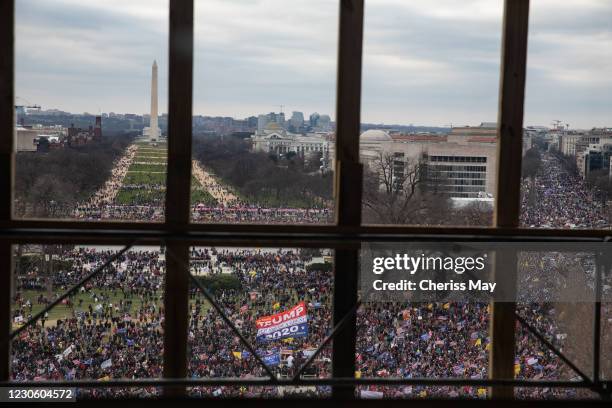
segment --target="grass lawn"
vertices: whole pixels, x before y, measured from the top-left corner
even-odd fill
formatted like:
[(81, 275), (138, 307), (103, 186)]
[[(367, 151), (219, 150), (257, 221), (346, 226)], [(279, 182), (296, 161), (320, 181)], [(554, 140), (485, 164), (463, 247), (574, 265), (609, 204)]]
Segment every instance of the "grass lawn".
[(191, 196), (191, 204), (193, 205), (201, 203), (208, 206), (213, 206), (217, 205), (217, 200), (207, 191), (199, 188), (193, 189), (192, 187)]
[(115, 202), (120, 205), (157, 205), (164, 200), (165, 196), (165, 190), (147, 190), (143, 189), (127, 190), (121, 189), (118, 193), (115, 199)]
[(123, 181), (123, 185), (129, 185), (133, 184), (142, 185), (165, 185), (166, 181), (166, 173), (132, 173), (128, 172), (125, 177)]
[(144, 154), (140, 155), (141, 154), (134, 156), (134, 161), (146, 161), (163, 162), (167, 162), (167, 156), (160, 155), (154, 154)]
[(135, 156), (134, 161), (137, 162), (158, 163), (165, 163), (167, 162), (167, 158), (165, 156), (163, 157), (143, 156)]
[(158, 151), (165, 152), (167, 151), (167, 147), (166, 145), (160, 146), (140, 145), (138, 145), (138, 150), (139, 152), (144, 151)]
[[(166, 181), (166, 173), (146, 173), (128, 172), (125, 177), (123, 183), (125, 185), (135, 184), (150, 185), (165, 185)], [(191, 183), (193, 188), (199, 188), (201, 187), (199, 182), (193, 175), (191, 178)]]
[(135, 146), (136, 145), (140, 147), (151, 148), (165, 148), (167, 147), (167, 143), (165, 142), (157, 142), (155, 147), (148, 142), (145, 142), (141, 141), (139, 142), (135, 142)]
[[(88, 311), (88, 306), (90, 305), (95, 308), (97, 303), (86, 293), (77, 292), (77, 293), (72, 299), (75, 310), (80, 311)], [(71, 316), (71, 311), (66, 305), (60, 304), (50, 310), (48, 319), (51, 320), (63, 319)], [(41, 304), (37, 304), (36, 299), (41, 292), (32, 290), (27, 290), (23, 292), (24, 298), (29, 299), (33, 303), (32, 315), (34, 315), (43, 309), (45, 305)], [(114, 304), (118, 304), (120, 299), (124, 299), (121, 290), (117, 290), (114, 296), (112, 291), (105, 293), (110, 293), (110, 303)], [(129, 311), (137, 311), (140, 307), (142, 302), (138, 297), (132, 297), (132, 307)], [(97, 294), (104, 292), (104, 291), (94, 289), (93, 292)], [(80, 308), (78, 305), (79, 299), (84, 300)], [(162, 291), (158, 291), (157, 295), (161, 297)]]
[(165, 165), (153, 164), (131, 164), (128, 170), (129, 171), (144, 171), (161, 172), (165, 172), (167, 166)]
[(164, 149), (157, 149), (143, 148), (139, 148), (136, 153), (135, 155), (148, 156), (160, 156), (167, 157), (167, 151)]
[[(91, 294), (78, 292), (72, 298), (75, 311), (88, 311), (90, 304), (94, 309), (97, 304), (90, 295)], [(57, 319), (64, 319), (72, 316), (71, 309), (63, 304), (54, 307), (48, 312), (48, 316), (46, 326), (54, 324)], [(22, 293), (25, 299), (29, 299), (33, 305), (32, 315), (34, 315), (42, 310), (47, 305), (37, 304), (36, 300), (41, 291), (27, 290)], [(119, 304), (120, 299), (125, 299), (121, 290), (113, 291), (105, 291), (94, 289), (93, 292), (97, 294), (104, 292), (110, 295), (110, 299), (105, 301), (114, 304)], [(141, 300), (138, 296), (131, 297), (132, 303), (129, 313), (134, 313), (138, 311), (142, 304)], [(161, 308), (163, 301), (163, 290), (155, 292), (159, 300), (157, 306)], [(203, 307), (204, 312), (212, 306), (208, 303), (200, 293), (198, 296), (202, 296), (201, 301), (204, 300)], [(190, 306), (195, 304), (195, 299), (189, 299)], [(84, 300), (79, 307), (79, 299)], [(20, 325), (13, 324), (13, 329)]]

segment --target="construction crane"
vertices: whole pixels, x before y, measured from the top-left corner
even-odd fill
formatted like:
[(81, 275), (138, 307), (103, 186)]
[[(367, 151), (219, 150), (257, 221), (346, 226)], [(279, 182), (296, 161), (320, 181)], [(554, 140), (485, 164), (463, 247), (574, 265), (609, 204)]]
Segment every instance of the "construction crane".
[(558, 130), (563, 127), (561, 125), (562, 121), (560, 120), (553, 120), (551, 124), (553, 125), (553, 128), (554, 130)]
[(19, 97), (16, 97), (16, 102), (20, 102), (18, 101), (20, 100), (25, 103), (17, 104), (15, 106), (16, 109), (33, 109), (40, 110), (41, 106), (40, 105), (32, 104), (28, 101), (23, 98)]
[[(39, 110), (41, 109), (40, 105), (31, 104), (30, 102), (20, 97), (16, 97), (15, 112), (17, 123), (20, 125), (24, 125), (25, 120), (24, 116), (27, 112), (26, 109), (34, 109)], [(19, 100), (23, 101), (19, 104)]]

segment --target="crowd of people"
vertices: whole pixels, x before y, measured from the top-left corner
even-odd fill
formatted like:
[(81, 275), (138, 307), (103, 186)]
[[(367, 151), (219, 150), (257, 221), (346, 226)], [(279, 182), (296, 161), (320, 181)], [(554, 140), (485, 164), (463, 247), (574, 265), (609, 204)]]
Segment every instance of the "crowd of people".
[(521, 186), (521, 211), (520, 218), (521, 224), (527, 227), (548, 228), (605, 228), (610, 226), (608, 215), (601, 200), (596, 199), (595, 191), (587, 187), (581, 178), (564, 167), (560, 159), (551, 152), (545, 151), (541, 154), (542, 163), (535, 177), (524, 177)]
[[(12, 377), (17, 381), (92, 379), (103, 381), (113, 378), (159, 378), (162, 372), (163, 326), (163, 307), (162, 298), (164, 271), (164, 262), (159, 256), (159, 251), (135, 250), (124, 254), (64, 302), (69, 311), (64, 316), (55, 316), (48, 313), (38, 322), (20, 333), (12, 342)], [(70, 261), (71, 267), (55, 271), (50, 277), (36, 266), (17, 275), (16, 292), (14, 299), (13, 320), (17, 325), (31, 317), (34, 304), (44, 306), (55, 298), (47, 298), (41, 288), (51, 288), (54, 296), (58, 296), (103, 263), (114, 254), (114, 250), (97, 250), (90, 248), (79, 248), (61, 253), (61, 259)], [(136, 391), (123, 389), (93, 389), (81, 392), (85, 395), (94, 396), (151, 395), (156, 392), (154, 388), (143, 388)]]
[[(164, 309), (163, 304), (164, 255), (162, 251), (137, 249), (126, 253), (64, 303), (71, 312), (64, 316), (45, 315), (42, 321), (23, 331), (13, 342), (12, 376), (15, 380), (66, 379), (156, 378), (162, 375)], [(232, 276), (239, 284), (237, 288), (216, 289), (214, 297), (262, 358), (266, 357), (275, 376), (290, 379), (331, 331), (333, 279), (330, 270), (311, 267), (315, 262), (311, 253), (299, 250), (193, 248), (191, 252), (192, 272), (199, 276)], [(488, 378), (490, 308), (483, 303), (367, 303), (358, 310), (357, 321), (356, 377), (361, 378)], [(565, 228), (595, 228), (608, 226), (605, 209), (579, 177), (566, 170), (554, 153), (542, 152), (543, 164), (535, 177), (522, 180), (521, 224), (530, 227)], [(265, 370), (194, 285), (189, 292), (188, 375), (192, 378), (265, 378)], [(265, 208), (240, 202), (237, 196), (194, 162), (194, 176), (217, 201), (218, 206), (194, 205), (191, 212), (195, 222), (307, 223), (332, 223), (333, 211), (327, 208)], [(65, 251), (60, 257), (72, 265), (47, 276), (36, 267), (18, 273), (12, 318), (17, 326), (32, 316), (34, 309), (53, 300), (48, 293), (59, 294), (103, 262), (115, 251), (90, 248), (78, 248)], [(88, 219), (144, 219), (157, 222), (163, 219), (163, 206), (157, 202), (118, 206), (115, 200), (119, 189), (142, 190), (143, 185), (121, 185), (137, 151), (132, 145), (118, 161), (111, 178), (90, 200), (75, 211), (76, 217)], [(517, 329), (515, 376), (520, 379), (571, 379), (575, 374), (535, 337), (518, 324)], [(584, 253), (568, 257), (530, 253), (519, 258), (521, 294), (527, 295), (542, 288), (533, 278), (544, 281), (555, 274), (548, 273), (560, 264), (580, 266), (586, 282), (593, 282), (594, 265)], [(257, 342), (255, 320), (290, 308), (300, 301), (307, 305), (309, 330), (306, 337)], [(488, 390), (484, 387), (380, 386), (360, 386), (357, 391), (362, 397), (379, 398), (460, 397), (485, 398)], [(294, 393), (322, 396), (330, 393), (329, 387), (298, 387), (291, 389), (269, 386), (213, 386), (189, 388), (193, 396), (253, 396), (276, 397)], [(518, 312), (555, 345), (563, 349), (568, 336), (551, 303), (521, 303)], [(585, 397), (579, 389), (539, 388), (516, 388), (517, 396), (530, 398)], [(331, 348), (325, 348), (304, 374), (307, 378), (331, 377)], [(113, 395), (154, 395), (159, 391), (153, 387), (134, 389), (104, 389), (88, 391), (90, 396)], [(605, 317), (612, 313), (606, 308)]]
[[(163, 288), (165, 254), (159, 250), (135, 248), (121, 256), (65, 302), (66, 316), (48, 315), (13, 339), (12, 375), (15, 380), (68, 379), (156, 378), (161, 376), (163, 352)], [(191, 269), (196, 276), (230, 276), (240, 284), (236, 287), (216, 289), (213, 294), (224, 311), (256, 349), (259, 356), (278, 356), (269, 366), (279, 378), (291, 378), (331, 331), (333, 278), (329, 268), (318, 267), (323, 257), (303, 250), (192, 248)], [(489, 339), (489, 305), (479, 303), (432, 303), (428, 304), (366, 303), (357, 312), (356, 377), (361, 378), (487, 378)], [(189, 293), (188, 373), (191, 378), (259, 378), (267, 376), (264, 369), (196, 287), (192, 286)], [(50, 287), (54, 295), (61, 293), (105, 261), (115, 251), (90, 248), (74, 248), (59, 256), (70, 265), (49, 276), (34, 266), (20, 272), (17, 277), (13, 316), (16, 327), (32, 316), (33, 309), (54, 300), (46, 297)], [(531, 334), (520, 328), (517, 332), (516, 378), (544, 379), (564, 379), (572, 372)], [(256, 340), (255, 320), (290, 308), (300, 302), (307, 304), (309, 329), (306, 337), (261, 342)], [(361, 386), (358, 391), (363, 396), (420, 398), (430, 396), (485, 398), (487, 391), (484, 387), (380, 386)], [(253, 396), (276, 397), (301, 393), (320, 396), (329, 395), (329, 387), (311, 387), (210, 386), (189, 388), (193, 396)], [(564, 338), (552, 306), (528, 304), (520, 307), (521, 313), (558, 346), (563, 347)], [(304, 373), (305, 378), (324, 378), (331, 376), (331, 347), (326, 347)], [(580, 396), (580, 391), (549, 388), (520, 388), (517, 395), (528, 397)], [(86, 392), (90, 396), (113, 395), (155, 395), (157, 388), (142, 387), (138, 389), (103, 389)]]
[[(215, 295), (229, 317), (256, 348), (260, 356), (279, 355), (278, 365), (271, 367), (278, 377), (287, 379), (293, 376), (302, 366), (312, 351), (319, 345), (331, 330), (332, 318), (331, 313), (332, 273), (306, 267), (312, 258), (296, 250), (266, 251), (251, 249), (217, 251), (208, 249), (200, 249), (192, 253), (192, 257), (201, 267), (218, 274), (228, 267), (239, 280), (242, 287), (238, 290), (225, 290)], [(267, 376), (263, 368), (225, 323), (214, 309), (204, 307), (203, 299), (194, 287), (188, 339), (190, 352), (189, 375), (194, 378), (221, 377), (250, 378)], [(257, 342), (255, 320), (288, 309), (302, 301), (308, 306), (308, 336), (267, 342)], [(291, 393), (297, 390), (283, 390), (276, 387), (197, 387), (192, 390), (193, 395), (252, 396), (274, 397), (282, 393)], [(326, 347), (305, 373), (306, 377), (320, 378), (329, 377), (331, 372), (331, 351)], [(299, 391), (323, 394), (328, 393), (328, 387), (317, 387)]]
[(164, 209), (163, 207), (146, 204), (148, 205), (108, 205), (95, 207), (81, 208), (79, 210), (79, 218), (87, 220), (98, 220), (139, 221), (161, 222), (164, 218)]
[(267, 208), (255, 205), (249, 205), (245, 203), (228, 207), (220, 206), (210, 207), (203, 205), (197, 205), (193, 207), (192, 218), (195, 222), (218, 223), (246, 223), (269, 224), (287, 223), (290, 224), (326, 224), (334, 222), (334, 213), (332, 209), (328, 208)]
[[(155, 378), (161, 376), (163, 349), (163, 300), (164, 256), (158, 251), (135, 249), (121, 256), (64, 303), (69, 311), (66, 316), (47, 315), (13, 340), (12, 377), (18, 381), (74, 379)], [(237, 250), (193, 249), (193, 263), (206, 268), (209, 275), (222, 275), (229, 267), (230, 273), (240, 284), (240, 289), (222, 290), (214, 294), (225, 311), (256, 348), (260, 356), (278, 355), (278, 360), (270, 366), (277, 376), (287, 378), (294, 374), (331, 329), (331, 273), (307, 267), (313, 257), (297, 250)], [(264, 370), (237, 337), (194, 286), (190, 289), (189, 375), (194, 378), (217, 377), (233, 377), (248, 378), (265, 376)], [(61, 259), (71, 262), (71, 267), (57, 271), (50, 277), (36, 266), (17, 275), (16, 295), (13, 300), (13, 320), (17, 326), (32, 317), (33, 307), (54, 300), (45, 297), (48, 287), (57, 296), (105, 261), (114, 251), (80, 248), (61, 253)], [(290, 308), (299, 302), (305, 302), (308, 310), (308, 337), (286, 339), (264, 343), (256, 341), (255, 319)], [(275, 396), (285, 393), (321, 394), (327, 392), (326, 388), (300, 387), (290, 390), (273, 387), (195, 387), (190, 391), (195, 395), (247, 396), (252, 395)], [(86, 391), (87, 396), (152, 395), (157, 392), (155, 388), (142, 387), (138, 389), (103, 389)], [(324, 350), (304, 375), (312, 377), (329, 376), (331, 362), (329, 350)]]
[(236, 194), (234, 193), (228, 188), (220, 183), (209, 173), (203, 169), (198, 160), (192, 160), (192, 169), (193, 175), (205, 190), (215, 199), (217, 203), (224, 207), (232, 206), (236, 204), (239, 200)]
[[(86, 220), (124, 220), (161, 222), (164, 218), (164, 207), (166, 187), (164, 181), (148, 182), (125, 182), (125, 175), (139, 173), (146, 175), (152, 172), (129, 169), (133, 165), (147, 165), (166, 164), (158, 151), (134, 144), (129, 146), (124, 155), (116, 162), (109, 180), (87, 201), (78, 205), (72, 212), (75, 218)], [(194, 222), (217, 223), (247, 223), (270, 224), (284, 223), (301, 224), (326, 224), (335, 221), (331, 207), (303, 208), (272, 208), (245, 202), (239, 198), (235, 192), (204, 169), (197, 160), (193, 160), (192, 171), (196, 188), (213, 198), (208, 202), (194, 202), (191, 213)], [(153, 161), (142, 161), (144, 157)]]
[(88, 220), (128, 220), (141, 221), (146, 220), (156, 222), (163, 221), (164, 214), (165, 186), (163, 179), (152, 178), (147, 181), (147, 177), (140, 177), (138, 182), (126, 182), (126, 175), (136, 176), (141, 175), (146, 176), (156, 172), (134, 170), (134, 165), (165, 165), (164, 149), (157, 148), (153, 149), (136, 144), (132, 144), (126, 150), (126, 154), (117, 160), (110, 178), (103, 187), (99, 190), (84, 204), (79, 204), (74, 212), (76, 218)]
[(95, 218), (97, 214), (102, 214), (101, 209), (113, 203), (117, 194), (122, 187), (125, 176), (135, 157), (138, 150), (138, 146), (134, 144), (128, 146), (125, 152), (115, 163), (111, 172), (111, 176), (102, 187), (98, 190), (84, 203), (78, 205), (74, 212), (74, 217), (82, 219), (88, 219)]
[[(453, 378), (486, 379), (488, 374), (490, 339), (488, 333), (490, 311), (488, 304), (470, 303), (435, 303), (424, 305), (392, 303), (379, 303), (365, 306), (358, 314), (357, 375), (363, 378)], [(557, 356), (522, 326), (517, 325), (516, 342), (515, 375), (517, 379), (546, 380), (569, 380), (577, 376)], [(488, 390), (484, 387), (470, 386), (376, 386), (362, 386), (360, 392), (366, 391), (381, 398), (465, 397), (486, 398)], [(519, 304), (519, 312), (541, 333), (562, 350), (566, 339), (551, 304)], [(515, 392), (518, 398), (574, 398), (589, 395), (577, 388), (531, 387), (517, 387)]]
[[(363, 378), (465, 378), (482, 379), (487, 377), (489, 339), (488, 334), (488, 308), (486, 304), (433, 303), (429, 304), (375, 303), (364, 306), (358, 313), (357, 326), (357, 375)], [(381, 397), (423, 397), (427, 396), (448, 397), (485, 397), (481, 387), (462, 387), (458, 389), (451, 387), (387, 386), (370, 386), (362, 388), (372, 392), (381, 393)]]
[(274, 208), (246, 202), (240, 199), (237, 194), (204, 169), (197, 160), (193, 160), (192, 172), (195, 178), (201, 185), (216, 201), (214, 206), (203, 203), (195, 203), (192, 208), (192, 218), (193, 222), (214, 223), (245, 223), (268, 224), (288, 223), (293, 224), (325, 224), (334, 222), (333, 211), (331, 207), (309, 208)]

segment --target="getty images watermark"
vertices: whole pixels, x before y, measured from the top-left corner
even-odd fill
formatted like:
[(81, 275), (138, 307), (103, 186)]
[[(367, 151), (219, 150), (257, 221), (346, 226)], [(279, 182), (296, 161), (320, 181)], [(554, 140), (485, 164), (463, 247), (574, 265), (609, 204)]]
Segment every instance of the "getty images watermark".
[(361, 252), (361, 295), (364, 300), (386, 302), (392, 301), (429, 302), (435, 301), (482, 302), (494, 301), (511, 302), (588, 302), (612, 300), (612, 278), (611, 269), (612, 251), (606, 243), (479, 243), (447, 243), (413, 242), (409, 243), (381, 243), (363, 244)]

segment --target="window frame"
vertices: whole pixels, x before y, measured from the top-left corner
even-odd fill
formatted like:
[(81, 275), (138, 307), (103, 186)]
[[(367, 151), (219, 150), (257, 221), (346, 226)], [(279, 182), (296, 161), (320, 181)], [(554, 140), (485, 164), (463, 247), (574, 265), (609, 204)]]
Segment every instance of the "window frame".
[[(14, 169), (13, 153), (15, 0), (0, 1), (0, 178), (0, 268), (2, 272), (0, 314), (3, 333), (0, 348), (0, 384), (10, 384), (10, 341), (4, 341), (10, 329), (12, 245), (23, 243), (72, 243), (129, 244), (136, 240), (141, 244), (167, 245), (176, 258), (167, 262), (164, 303), (166, 312), (164, 338), (164, 356), (163, 379), (148, 382), (163, 384), (167, 395), (183, 396), (187, 382), (188, 272), (189, 245), (248, 245), (256, 240), (259, 246), (326, 247), (335, 249), (333, 316), (334, 327), (348, 318), (334, 336), (332, 360), (333, 377), (346, 380), (355, 377), (356, 318), (351, 312), (357, 303), (357, 273), (359, 246), (362, 241), (461, 240), (606, 240), (611, 233), (604, 230), (533, 230), (519, 227), (522, 138), (529, 11), (529, 0), (504, 0), (498, 115), (497, 176), (494, 222), (493, 227), (458, 227), (361, 225), (361, 201), (363, 168), (359, 161), (359, 146), (364, 0), (339, 0), (339, 29), (336, 106), (337, 122), (335, 184), (335, 225), (281, 225), (195, 224), (189, 219), (191, 167), (194, 18), (194, 0), (169, 0), (169, 86), (167, 191), (165, 220), (161, 223), (124, 222), (93, 222), (50, 220), (21, 220), (12, 218), (12, 197)], [(492, 303), (489, 379), (481, 382), (491, 387), (491, 398), (513, 398), (516, 303)], [(364, 381), (353, 380), (333, 382), (332, 399), (355, 399), (355, 385)], [(516, 259), (498, 259), (497, 262), (516, 262)], [(448, 380), (461, 386), (468, 381)], [(595, 338), (596, 353), (598, 358), (600, 345)], [(516, 275), (504, 278), (516, 281)]]

